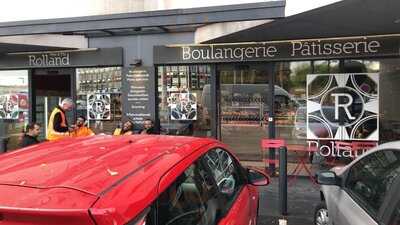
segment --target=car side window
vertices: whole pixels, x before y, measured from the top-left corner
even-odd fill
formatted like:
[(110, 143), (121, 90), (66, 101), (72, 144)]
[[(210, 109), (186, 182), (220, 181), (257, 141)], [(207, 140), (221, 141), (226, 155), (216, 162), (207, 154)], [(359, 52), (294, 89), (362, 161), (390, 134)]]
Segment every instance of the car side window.
[(382, 150), (369, 155), (352, 166), (348, 175), (345, 186), (348, 191), (354, 196), (356, 201), (358, 200), (372, 215), (376, 216), (382, 204), (386, 194), (390, 189), (394, 180), (400, 175), (400, 152), (393, 150)]
[(197, 161), (184, 171), (158, 198), (158, 225), (212, 225), (217, 223), (218, 217), (218, 206), (216, 186), (208, 177), (207, 179), (206, 171), (201, 163)]
[(243, 186), (245, 181), (242, 175), (240, 166), (236, 160), (226, 151), (222, 149), (217, 148), (209, 151), (203, 157), (205, 164), (210, 170), (217, 185), (219, 191), (222, 196), (224, 202), (223, 205), (230, 208), (236, 197), (239, 192)]

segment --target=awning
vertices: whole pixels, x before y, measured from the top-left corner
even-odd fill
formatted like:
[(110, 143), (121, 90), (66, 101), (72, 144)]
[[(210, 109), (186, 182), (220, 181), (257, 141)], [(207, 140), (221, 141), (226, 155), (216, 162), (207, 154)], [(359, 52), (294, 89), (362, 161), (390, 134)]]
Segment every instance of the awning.
[(184, 9), (177, 9), (127, 13), (69, 18), (51, 19), (0, 23), (0, 36), (21, 35), (45, 34), (83, 35), (87, 37), (120, 36), (130, 35), (179, 32), (195, 31), (198, 27), (210, 24), (217, 23), (241, 21), (260, 20), (280, 18), (284, 16), (285, 0), (277, 0), (275, 1), (241, 4)]
[(83, 36), (79, 35), (62, 35), (51, 34), (47, 35), (32, 35), (10, 36), (0, 37), (0, 53), (26, 52), (47, 51), (66, 50), (77, 49), (81, 49), (88, 48), (88, 43), (87, 39)]
[(341, 37), (375, 35), (400, 34), (400, 13), (399, 15), (400, 4), (400, 0), (344, 0), (339, 2), (278, 20), (245, 30), (204, 42), (205, 43), (226, 43), (249, 42), (257, 42), (279, 40), (293, 40), (318, 38)]

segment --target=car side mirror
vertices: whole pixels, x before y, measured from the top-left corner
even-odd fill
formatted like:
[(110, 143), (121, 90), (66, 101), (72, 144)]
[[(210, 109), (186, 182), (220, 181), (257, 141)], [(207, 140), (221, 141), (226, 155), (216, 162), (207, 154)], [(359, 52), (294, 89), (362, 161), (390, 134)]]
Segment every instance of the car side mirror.
[(316, 177), (317, 175), (317, 183), (323, 185), (339, 185), (340, 183), (340, 181), (339, 177), (337, 177), (336, 173), (332, 171), (318, 171)]
[(270, 182), (270, 178), (264, 172), (254, 169), (247, 168), (247, 175), (249, 183), (255, 186), (265, 186), (269, 184)]

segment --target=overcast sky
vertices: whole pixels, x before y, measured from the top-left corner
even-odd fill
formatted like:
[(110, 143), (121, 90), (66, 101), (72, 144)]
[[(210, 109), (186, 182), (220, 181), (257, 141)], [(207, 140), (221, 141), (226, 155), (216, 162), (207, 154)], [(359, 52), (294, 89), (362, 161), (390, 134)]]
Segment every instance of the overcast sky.
[[(52, 18), (73, 17), (79, 16), (92, 15), (102, 11), (104, 7), (104, 4), (109, 4), (112, 2), (118, 2), (129, 1), (127, 0), (1, 0), (0, 15), (0, 22), (40, 19)], [(223, 5), (235, 3), (234, 4), (256, 2), (263, 2), (268, 0), (234, 0), (236, 1), (228, 0), (169, 0), (167, 1), (180, 8), (200, 7), (214, 5)], [(341, 0), (286, 0), (287, 4), (286, 9), (286, 16), (296, 14), (314, 8), (336, 2)]]

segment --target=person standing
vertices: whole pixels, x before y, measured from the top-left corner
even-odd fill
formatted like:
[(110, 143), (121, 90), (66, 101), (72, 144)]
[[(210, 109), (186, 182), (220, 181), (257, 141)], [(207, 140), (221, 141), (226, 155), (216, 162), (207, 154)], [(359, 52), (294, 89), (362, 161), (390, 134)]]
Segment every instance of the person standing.
[(150, 119), (145, 119), (144, 123), (143, 124), (143, 129), (139, 131), (139, 134), (158, 134), (155, 130), (153, 121)]
[(39, 143), (39, 140), (37, 139), (40, 134), (40, 125), (37, 123), (29, 123), (26, 127), (24, 135), (23, 134), (20, 144), (20, 148), (25, 147)]
[(68, 127), (68, 122), (66, 116), (66, 111), (68, 111), (72, 110), (74, 105), (73, 101), (69, 98), (64, 98), (58, 107), (57, 105), (53, 110), (50, 116), (48, 125), (47, 134), (47, 138), (49, 141), (53, 141), (61, 139), (70, 136), (70, 131), (72, 131), (73, 130)]
[(84, 116), (78, 116), (74, 129), (71, 133), (71, 136), (74, 137), (79, 137), (92, 136), (96, 134), (89, 128), (85, 125), (86, 120)]

